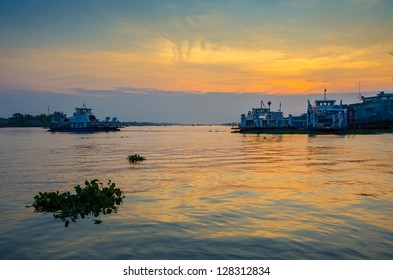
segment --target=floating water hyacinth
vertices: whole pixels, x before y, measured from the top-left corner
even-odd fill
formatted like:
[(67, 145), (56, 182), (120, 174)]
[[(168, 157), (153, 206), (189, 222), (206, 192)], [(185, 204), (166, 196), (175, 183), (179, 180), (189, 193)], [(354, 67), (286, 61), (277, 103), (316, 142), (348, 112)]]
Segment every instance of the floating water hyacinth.
[[(85, 180), (85, 187), (83, 188), (79, 185), (75, 186), (76, 195), (69, 192), (59, 193), (58, 191), (54, 192), (39, 192), (39, 194), (34, 197), (34, 203), (30, 206), (34, 207), (36, 212), (53, 213), (53, 216), (64, 221), (66, 227), (68, 227), (70, 220), (75, 223), (78, 218), (82, 219), (92, 217), (97, 218), (101, 212), (104, 214), (110, 214), (117, 209), (116, 205), (120, 205), (125, 197), (120, 189), (115, 186), (117, 185), (109, 180), (106, 187), (97, 179), (90, 181)], [(94, 219), (94, 223), (98, 224), (102, 222), (100, 219)]]
[(132, 163), (137, 163), (142, 161), (146, 159), (146, 158), (137, 154), (133, 154), (135, 155), (129, 155), (128, 158), (129, 162)]

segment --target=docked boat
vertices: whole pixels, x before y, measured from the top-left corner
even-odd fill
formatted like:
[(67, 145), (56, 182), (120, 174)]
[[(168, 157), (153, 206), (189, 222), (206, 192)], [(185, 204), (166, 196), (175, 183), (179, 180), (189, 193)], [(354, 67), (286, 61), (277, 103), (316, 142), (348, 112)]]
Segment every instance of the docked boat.
[(310, 100), (308, 100), (307, 121), (307, 127), (309, 130), (330, 131), (342, 131), (347, 129), (347, 106), (342, 104), (341, 100), (339, 105), (336, 105), (336, 100), (326, 98), (326, 88), (323, 99), (316, 100), (313, 106), (311, 105)]
[(238, 128), (240, 132), (244, 131), (255, 130), (266, 130), (285, 129), (290, 128), (291, 124), (290, 118), (285, 118), (281, 109), (281, 103), (278, 111), (271, 111), (271, 101), (268, 102), (268, 107), (265, 106), (263, 101), (261, 101), (261, 106), (258, 108), (254, 108), (246, 114), (242, 114), (240, 122)]
[(75, 108), (74, 114), (69, 118), (66, 117), (59, 120), (52, 118), (49, 131), (54, 132), (88, 132), (111, 131), (119, 131), (122, 126), (118, 119), (115, 117), (111, 118), (107, 116), (104, 121), (100, 121), (92, 112), (92, 108), (87, 108), (83, 103), (83, 107), (79, 107)]
[(354, 129), (388, 129), (393, 128), (393, 92), (388, 93), (388, 92), (381, 91), (381, 92), (374, 96), (368, 97), (361, 96), (359, 92), (362, 103), (350, 104), (348, 110), (348, 124), (349, 128)]

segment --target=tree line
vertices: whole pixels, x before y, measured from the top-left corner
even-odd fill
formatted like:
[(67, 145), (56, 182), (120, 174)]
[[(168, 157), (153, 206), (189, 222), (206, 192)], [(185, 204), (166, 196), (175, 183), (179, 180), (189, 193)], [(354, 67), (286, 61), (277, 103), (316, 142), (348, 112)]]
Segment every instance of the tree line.
[(0, 126), (3, 127), (42, 127), (49, 126), (50, 122), (52, 118), (59, 119), (66, 117), (67, 116), (63, 112), (59, 112), (55, 111), (54, 113), (47, 115), (48, 114), (32, 115), (28, 114), (14, 113), (11, 117), (7, 118), (0, 118)]

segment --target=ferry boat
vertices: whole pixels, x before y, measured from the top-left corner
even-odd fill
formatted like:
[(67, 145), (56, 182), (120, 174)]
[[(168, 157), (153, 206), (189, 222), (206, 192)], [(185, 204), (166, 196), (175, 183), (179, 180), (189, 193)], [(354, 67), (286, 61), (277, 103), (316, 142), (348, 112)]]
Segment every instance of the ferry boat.
[(336, 105), (336, 100), (328, 99), (326, 97), (326, 90), (325, 88), (324, 98), (315, 101), (314, 106), (311, 105), (310, 100), (308, 100), (307, 121), (307, 128), (310, 130), (333, 131), (342, 131), (347, 129), (347, 106), (342, 104), (341, 100), (339, 105)]
[(365, 97), (359, 94), (362, 102), (354, 104), (350, 104), (348, 110), (348, 126), (352, 129), (388, 129), (393, 128), (393, 92), (388, 93), (388, 92), (381, 91), (381, 92), (374, 96), (369, 97)]
[(260, 108), (254, 108), (246, 114), (242, 114), (240, 122), (238, 128), (240, 132), (244, 131), (255, 130), (283, 129), (290, 128), (291, 124), (290, 118), (285, 118), (281, 109), (281, 103), (278, 111), (271, 111), (271, 102), (269, 99), (268, 103), (268, 107), (265, 107), (264, 103), (262, 100)]
[(93, 113), (91, 108), (87, 108), (83, 103), (83, 107), (79, 107), (75, 108), (74, 114), (69, 118), (66, 117), (59, 120), (52, 118), (49, 131), (54, 132), (88, 132), (111, 131), (119, 131), (122, 126), (116, 117), (111, 118), (107, 116), (103, 122), (97, 119)]

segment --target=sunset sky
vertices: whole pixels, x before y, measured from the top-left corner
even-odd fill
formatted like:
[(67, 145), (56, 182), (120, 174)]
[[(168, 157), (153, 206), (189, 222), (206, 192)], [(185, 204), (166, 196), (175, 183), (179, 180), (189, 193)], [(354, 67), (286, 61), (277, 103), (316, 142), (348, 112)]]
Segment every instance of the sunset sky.
[[(46, 0), (1, 0), (0, 8), (0, 118), (24, 109), (25, 113), (36, 113), (49, 105), (58, 110), (71, 111), (84, 100), (102, 109), (117, 110), (121, 117), (128, 120), (171, 121), (205, 121), (204, 117), (197, 118), (199, 113), (216, 118), (210, 111), (224, 102), (228, 103), (224, 113), (232, 121), (238, 119), (238, 113), (258, 104), (252, 103), (263, 98), (287, 102), (287, 113), (297, 113), (306, 107), (306, 95), (321, 94), (326, 87), (330, 93), (342, 94), (357, 93), (360, 80), (362, 92), (393, 91), (393, 0), (235, 0), (191, 1), (111, 0), (58, 1)], [(170, 111), (179, 106), (186, 106), (188, 112), (196, 117), (188, 120), (186, 112), (177, 116)], [(156, 118), (144, 114), (151, 105), (157, 112)], [(295, 95), (304, 108), (292, 105)]]

